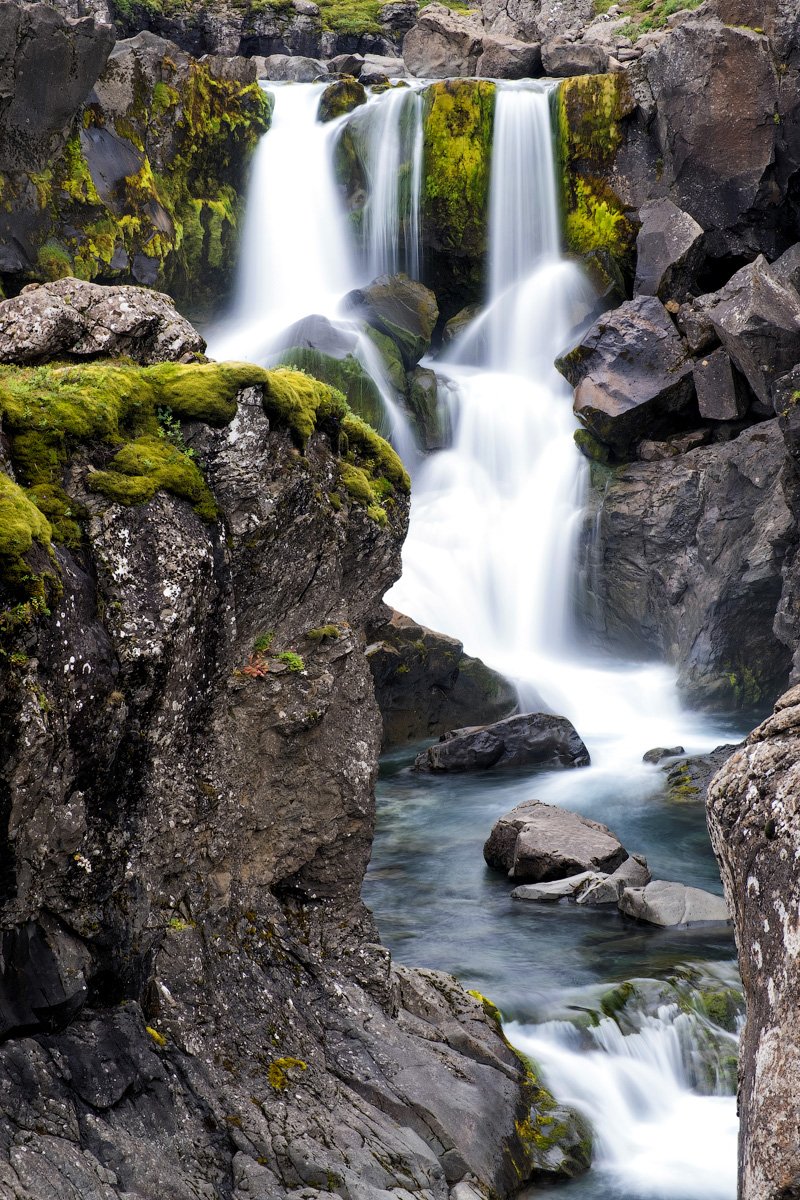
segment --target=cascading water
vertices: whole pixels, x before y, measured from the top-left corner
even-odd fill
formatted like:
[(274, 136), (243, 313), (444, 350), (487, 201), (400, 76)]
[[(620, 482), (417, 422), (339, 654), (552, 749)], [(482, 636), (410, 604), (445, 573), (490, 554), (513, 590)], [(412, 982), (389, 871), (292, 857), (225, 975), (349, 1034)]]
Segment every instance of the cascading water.
[[(647, 853), (655, 875), (718, 888), (719, 881), (703, 827), (692, 813), (667, 812), (656, 772), (640, 763), (643, 749), (677, 741), (700, 752), (724, 739), (680, 711), (670, 669), (585, 661), (574, 650), (575, 541), (581, 520), (587, 467), (575, 449), (569, 389), (552, 367), (555, 356), (592, 309), (594, 297), (579, 269), (560, 255), (557, 193), (547, 84), (498, 86), (491, 182), (489, 289), (486, 308), (435, 367), (454, 432), (452, 447), (418, 462), (408, 428), (371, 341), (339, 308), (347, 290), (397, 268), (419, 275), (419, 196), (422, 179), (422, 102), (413, 88), (392, 90), (327, 126), (316, 122), (320, 85), (277, 87), (274, 125), (259, 149), (250, 192), (236, 311), (209, 339), (213, 355), (271, 363), (286, 344), (284, 329), (314, 313), (325, 317), (378, 381), (394, 443), (414, 472), (412, 519), (401, 578), (388, 599), (417, 620), (463, 639), (468, 650), (517, 680), (523, 702), (533, 707), (537, 695), (572, 719), (592, 751), (592, 768), (505, 780), (423, 781), (399, 770), (383, 785), (382, 812), (366, 894), (396, 955), (410, 962), (453, 970), (522, 1018), (510, 1031), (515, 1042), (535, 1057), (557, 1097), (581, 1109), (596, 1127), (597, 1171), (575, 1193), (617, 1200), (728, 1200), (734, 1194), (736, 1116), (732, 1096), (699, 1095), (675, 1045), (687, 1031), (677, 1011), (654, 1011), (634, 1034), (604, 1020), (588, 1034), (569, 1021), (548, 1019), (536, 1008), (542, 996), (580, 983), (595, 986), (610, 975), (660, 973), (665, 958), (674, 966), (692, 945), (695, 954), (730, 960), (733, 946), (725, 935), (654, 943), (655, 934), (629, 936), (619, 915), (559, 907), (524, 913), (509, 901), (507, 883), (484, 875), (479, 846), (497, 815), (533, 794), (609, 822), (628, 846)], [(345, 129), (358, 146), (369, 184), (361, 245), (357, 246), (335, 182), (333, 147)], [(434, 851), (444, 839), (461, 868), (443, 880)]]

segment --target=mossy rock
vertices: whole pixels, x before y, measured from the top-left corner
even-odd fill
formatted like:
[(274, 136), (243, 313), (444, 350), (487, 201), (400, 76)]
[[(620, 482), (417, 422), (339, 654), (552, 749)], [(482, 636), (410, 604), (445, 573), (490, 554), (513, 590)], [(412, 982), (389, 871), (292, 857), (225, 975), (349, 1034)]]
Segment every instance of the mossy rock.
[(343, 392), (352, 410), (385, 437), (389, 432), (389, 427), (378, 387), (359, 361), (351, 353), (340, 359), (309, 347), (294, 347), (281, 353), (281, 365), (296, 368)]
[(407, 381), (405, 368), (397, 344), (386, 334), (370, 326), (365, 326), (365, 332), (379, 352), (388, 379), (395, 392), (400, 396), (404, 395), (407, 389)]
[(407, 406), (415, 427), (419, 444), (427, 451), (442, 449), (451, 441), (451, 433), (448, 410), (439, 402), (437, 377), (431, 369), (418, 367), (408, 375), (409, 384)]
[(556, 104), (559, 148), (562, 170), (565, 239), (568, 251), (581, 256), (590, 256), (597, 252), (606, 252), (625, 281), (633, 277), (637, 225), (610, 182), (617, 153), (623, 144), (625, 119), (634, 111), (635, 104), (627, 77), (621, 74), (579, 76), (564, 80), (558, 88)]
[(421, 200), (426, 279), (449, 316), (467, 303), (478, 303), (482, 297), (487, 245), (487, 222), (496, 85), (488, 80), (452, 79), (431, 84), (424, 93), (424, 168)]
[(592, 462), (604, 464), (608, 464), (611, 455), (609, 448), (599, 441), (587, 430), (583, 428), (577, 428), (573, 434), (574, 442), (582, 454)]
[(317, 115), (317, 119), (321, 122), (327, 122), (352, 111), (367, 102), (366, 88), (354, 78), (346, 77), (329, 84), (324, 90), (320, 99)]

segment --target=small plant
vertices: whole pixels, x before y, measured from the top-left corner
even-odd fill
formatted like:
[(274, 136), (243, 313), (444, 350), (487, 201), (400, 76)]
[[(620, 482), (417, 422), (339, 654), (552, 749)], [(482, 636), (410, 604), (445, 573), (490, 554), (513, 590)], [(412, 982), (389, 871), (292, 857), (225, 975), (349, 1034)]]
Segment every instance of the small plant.
[(253, 646), (253, 653), (256, 655), (264, 655), (270, 650), (275, 636), (274, 631), (268, 631), (258, 635), (254, 641)]
[(276, 656), (279, 661), (285, 664), (290, 672), (299, 673), (305, 669), (305, 663), (302, 657), (294, 651), (284, 651)]
[(156, 414), (159, 424), (159, 436), (168, 441), (189, 458), (195, 457), (195, 451), (187, 446), (184, 440), (179, 419), (175, 418), (171, 409), (167, 407), (159, 407)]

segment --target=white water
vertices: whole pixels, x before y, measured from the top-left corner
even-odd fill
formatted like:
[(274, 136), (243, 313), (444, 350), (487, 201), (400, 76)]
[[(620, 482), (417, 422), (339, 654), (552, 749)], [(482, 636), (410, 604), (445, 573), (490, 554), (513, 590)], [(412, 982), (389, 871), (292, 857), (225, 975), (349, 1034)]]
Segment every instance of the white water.
[[(680, 743), (699, 752), (725, 739), (680, 710), (672, 671), (665, 667), (586, 662), (572, 651), (575, 548), (586, 483), (586, 464), (574, 447), (570, 389), (553, 368), (553, 360), (592, 307), (593, 296), (579, 270), (560, 255), (557, 198), (547, 91), (541, 86), (503, 86), (498, 93), (491, 193), (489, 297), (485, 312), (436, 366), (454, 429), (453, 446), (417, 465), (409, 432), (371, 344), (340, 311), (341, 298), (354, 286), (399, 267), (419, 274), (419, 193), (422, 165), (419, 98), (410, 90), (387, 93), (356, 113), (322, 126), (314, 120), (321, 88), (313, 85), (278, 88), (273, 128), (259, 147), (250, 194), (236, 312), (209, 340), (213, 355), (268, 362), (284, 328), (308, 314), (322, 313), (353, 338), (353, 350), (379, 379), (395, 444), (414, 472), (412, 518), (401, 578), (387, 599), (417, 620), (463, 639), (467, 650), (518, 681), (522, 702), (534, 706), (537, 696), (572, 719), (591, 749), (594, 767), (540, 778), (536, 794), (604, 820), (609, 799), (657, 786), (653, 769), (641, 766), (641, 752), (656, 744)], [(676, 1200), (731, 1200), (735, 1191), (735, 1110), (732, 1098), (694, 1096), (672, 1053), (676, 1023), (665, 1014), (636, 1038), (599, 1027), (596, 1047), (588, 1054), (575, 1044), (572, 1027), (556, 1024), (510, 1030), (513, 1040), (539, 1061), (556, 1096), (588, 1113), (598, 1132), (598, 1167), (618, 1195)], [(365, 145), (371, 186), (362, 253), (355, 246), (332, 173), (333, 141), (348, 122)]]

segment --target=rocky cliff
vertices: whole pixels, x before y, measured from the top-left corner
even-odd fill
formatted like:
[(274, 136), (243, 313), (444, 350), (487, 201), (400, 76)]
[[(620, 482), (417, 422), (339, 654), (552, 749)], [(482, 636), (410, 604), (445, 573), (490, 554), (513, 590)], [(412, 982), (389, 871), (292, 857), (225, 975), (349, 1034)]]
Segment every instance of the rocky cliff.
[(202, 343), (162, 298), (66, 280), (0, 304), (0, 342), (18, 364), (0, 366), (0, 853), (1, 857), (0, 1084), (5, 1119), (0, 1137), (0, 1193), (23, 1200), (76, 1194), (94, 1198), (315, 1196), (329, 1191), (354, 1200), (390, 1192), (441, 1197), (462, 1180), (491, 1195), (506, 1195), (539, 1171), (571, 1171), (587, 1161), (586, 1135), (549, 1097), (501, 1036), (491, 1006), (464, 993), (449, 976), (394, 967), (359, 896), (374, 826), (373, 788), (382, 729), (365, 650), (365, 623), (397, 573), (407, 518), (407, 476), (390, 448), (349, 412), (340, 393), (294, 372), (164, 359), (195, 358)]

